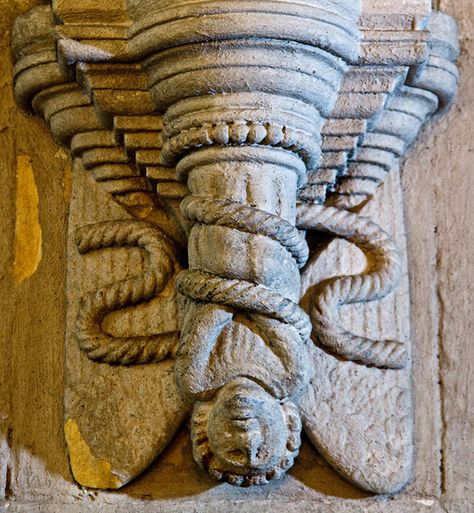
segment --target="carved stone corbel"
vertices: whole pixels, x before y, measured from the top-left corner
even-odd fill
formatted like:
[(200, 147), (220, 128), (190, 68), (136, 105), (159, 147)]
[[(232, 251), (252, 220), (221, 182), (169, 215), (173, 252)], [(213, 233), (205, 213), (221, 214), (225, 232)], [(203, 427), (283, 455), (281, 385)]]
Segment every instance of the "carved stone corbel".
[[(411, 345), (403, 332), (402, 341), (360, 332), (356, 318), (365, 318), (370, 329), (378, 321), (394, 331), (406, 320), (407, 298), (394, 295), (401, 280), (406, 288), (405, 259), (393, 237), (366, 214), (390, 224), (400, 199), (398, 182), (389, 180), (383, 193), (387, 207), (370, 201), (430, 118), (450, 105), (458, 87), (456, 23), (421, 0), (407, 3), (343, 0), (190, 2), (173, 0), (129, 0), (123, 3), (58, 0), (18, 18), (13, 31), (15, 90), (19, 104), (43, 117), (59, 143), (69, 147), (75, 160), (69, 255), (66, 419), (65, 430), (74, 476), (84, 487), (120, 488), (149, 467), (189, 415), (194, 458), (212, 477), (240, 486), (263, 484), (283, 476), (298, 455), (302, 427), (326, 460), (346, 478), (372, 493), (397, 493), (410, 481), (412, 460)], [(345, 305), (366, 308), (346, 315)], [(401, 223), (397, 227), (398, 243), (405, 238)]]

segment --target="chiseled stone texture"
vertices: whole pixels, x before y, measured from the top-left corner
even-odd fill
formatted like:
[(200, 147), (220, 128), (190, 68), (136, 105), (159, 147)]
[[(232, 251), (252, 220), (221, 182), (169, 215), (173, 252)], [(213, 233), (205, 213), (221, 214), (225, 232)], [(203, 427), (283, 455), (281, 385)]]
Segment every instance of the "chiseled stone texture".
[[(65, 263), (62, 256), (65, 245), (65, 212), (70, 192), (70, 163), (45, 133), (41, 124), (18, 113), (12, 99), (9, 78), (8, 32), (2, 40), (1, 67), (7, 70), (1, 80), (0, 141), (7, 150), (0, 162), (6, 178), (7, 198), (0, 220), (4, 232), (9, 234), (4, 255), (11, 252), (15, 214), (14, 190), (17, 155), (30, 155), (40, 197), (40, 222), (43, 230), (44, 254), (35, 274), (22, 285), (14, 285), (12, 257), (3, 263), (6, 289), (1, 298), (4, 314), (10, 322), (4, 324), (6, 344), (1, 346), (0, 378), (9, 394), (0, 398), (1, 413), (0, 426), (4, 440), (1, 445), (0, 494), (4, 496), (3, 508), (7, 511), (29, 512), (136, 511), (243, 511), (308, 511), (352, 512), (356, 508), (368, 513), (468, 512), (473, 505), (472, 442), (473, 437), (472, 402), (468, 394), (470, 378), (473, 387), (468, 355), (470, 334), (469, 279), (473, 271), (465, 248), (472, 237), (472, 213), (469, 201), (473, 188), (468, 158), (472, 136), (468, 124), (472, 100), (471, 59), (465, 53), (462, 62), (465, 73), (458, 110), (453, 110), (449, 120), (430, 129), (404, 168), (403, 179), (407, 194), (406, 205), (410, 250), (409, 264), (414, 308), (416, 437), (416, 480), (403, 496), (392, 501), (370, 498), (343, 481), (305, 444), (300, 460), (284, 481), (252, 492), (236, 490), (224, 484), (217, 486), (194, 466), (187, 432), (182, 432), (157, 464), (139, 481), (120, 493), (91, 492), (81, 489), (71, 482), (62, 435), (62, 342), (64, 318), (63, 286)], [(8, 27), (16, 11), (31, 6), (0, 2), (3, 23)], [(464, 0), (455, 5), (456, 16), (465, 26), (472, 18), (472, 6)], [(465, 48), (473, 47), (467, 43), (472, 27), (464, 26)]]

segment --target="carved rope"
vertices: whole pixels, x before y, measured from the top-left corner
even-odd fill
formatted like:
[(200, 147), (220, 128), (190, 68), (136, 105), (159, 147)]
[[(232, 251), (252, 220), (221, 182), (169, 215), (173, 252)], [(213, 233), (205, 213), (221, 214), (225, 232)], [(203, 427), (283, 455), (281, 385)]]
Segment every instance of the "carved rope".
[[(369, 200), (430, 117), (451, 102), (457, 85), (456, 60), (459, 52), (454, 21), (432, 12), (428, 2), (412, 2), (409, 13), (395, 2), (344, 0), (239, 1), (137, 0), (93, 4), (66, 0), (32, 10), (14, 25), (15, 92), (20, 103), (44, 117), (57, 140), (68, 147), (100, 186), (140, 222), (120, 221), (82, 227), (77, 233), (80, 254), (116, 247), (139, 247), (149, 258), (142, 275), (92, 291), (80, 305), (76, 328), (80, 347), (90, 359), (103, 363), (134, 365), (176, 357), (174, 369), (180, 393), (193, 401), (194, 409), (190, 422), (194, 459), (215, 478), (240, 486), (262, 484), (282, 476), (292, 465), (300, 447), (301, 416), (312, 441), (338, 471), (370, 492), (397, 492), (409, 479), (411, 438), (409, 393), (400, 396), (398, 389), (409, 389), (408, 347), (396, 341), (378, 341), (354, 335), (344, 328), (340, 308), (349, 304), (380, 300), (397, 287), (402, 263), (395, 242), (369, 219), (346, 212)], [(361, 247), (369, 264), (361, 275), (337, 277), (316, 285), (309, 317), (300, 307), (300, 271), (309, 257), (302, 228), (341, 237)], [(151, 300), (169, 287), (177, 285), (181, 336), (174, 332), (153, 336), (113, 337), (101, 325), (107, 313)], [(353, 407), (365, 412), (367, 433), (343, 414)], [(174, 248), (186, 248), (179, 260), (190, 264), (180, 275)], [(120, 485), (134, 477), (120, 473)], [(163, 432), (160, 439), (169, 441), (173, 433)], [(310, 344), (311, 331), (318, 347)]]
[(254, 121), (239, 120), (238, 122), (220, 123), (211, 124), (184, 130), (178, 135), (167, 140), (163, 147), (163, 155), (164, 161), (171, 164), (183, 153), (183, 149), (187, 151), (213, 145), (220, 145), (241, 144), (256, 145), (261, 144), (283, 148), (299, 154), (310, 170), (317, 165), (320, 153), (320, 142), (311, 134), (273, 123), (258, 123)]
[(407, 362), (407, 356), (405, 344), (394, 341), (376, 341), (354, 335), (343, 328), (339, 319), (339, 310), (341, 306), (357, 303), (381, 300), (396, 288), (401, 277), (402, 263), (398, 249), (392, 238), (376, 224), (369, 219), (356, 214), (334, 208), (315, 205), (301, 205), (298, 210), (297, 225), (303, 229), (327, 232), (343, 238), (357, 245), (364, 253), (368, 261), (368, 269), (364, 274), (355, 276), (344, 276), (328, 280), (319, 284), (312, 294), (313, 299), (310, 314), (315, 335), (322, 344), (339, 356), (368, 365), (397, 369), (403, 368)]
[(90, 294), (82, 301), (76, 321), (77, 337), (79, 345), (89, 358), (99, 362), (120, 365), (142, 364), (161, 361), (174, 352), (179, 340), (179, 332), (173, 332), (150, 336), (114, 337), (103, 330), (102, 323), (105, 316), (112, 311), (148, 301), (159, 295), (172, 277), (176, 260), (172, 244), (156, 226), (141, 222), (131, 221), (113, 221), (84, 226), (76, 230), (76, 241), (79, 252), (83, 255), (106, 248), (119, 247), (135, 247), (143, 249), (149, 258), (147, 268), (143, 275), (121, 281), (95, 291)]
[(208, 302), (221, 305), (228, 306), (249, 312), (257, 313), (271, 317), (285, 323), (293, 325), (297, 330), (302, 340), (306, 341), (309, 337), (311, 330), (308, 316), (297, 304), (267, 288), (242, 280), (230, 280), (215, 276), (211, 274), (197, 271), (182, 271), (177, 279), (177, 287), (178, 291), (195, 300)]
[(299, 232), (293, 225), (277, 216), (264, 211), (227, 200), (212, 199), (204, 197), (188, 196), (181, 204), (181, 210), (184, 216), (191, 221), (209, 225), (223, 226), (265, 236), (277, 241), (288, 250), (301, 268), (307, 261), (309, 254), (309, 250), (303, 233)]

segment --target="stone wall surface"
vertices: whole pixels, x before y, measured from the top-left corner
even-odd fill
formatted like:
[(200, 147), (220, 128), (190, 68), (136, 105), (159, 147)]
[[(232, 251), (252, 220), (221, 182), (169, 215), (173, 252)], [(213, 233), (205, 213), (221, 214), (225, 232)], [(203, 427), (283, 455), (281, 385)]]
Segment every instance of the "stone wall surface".
[(474, 3), (470, 0), (435, 1), (434, 7), (452, 14), (460, 23), (462, 41), (460, 94), (456, 104), (443, 121), (435, 120), (427, 128), (404, 164), (401, 177), (405, 196), (405, 216), (408, 235), (408, 262), (411, 285), (416, 423), (416, 453), (415, 480), (405, 492), (394, 500), (370, 497), (338, 477), (306, 443), (298, 462), (285, 481), (249, 491), (214, 483), (193, 463), (188, 433), (184, 428), (160, 459), (141, 479), (119, 492), (93, 492), (78, 487), (71, 478), (63, 435), (63, 397), (67, 215), (72, 183), (72, 166), (65, 151), (55, 144), (40, 119), (21, 113), (13, 101), (9, 30), (14, 17), (41, 2), (33, 0), (0, 0), (0, 169), (4, 192), (0, 207), (0, 304), (2, 309), (0, 343), (0, 511), (24, 513), (81, 512), (225, 512), (258, 510), (264, 512), (316, 512), (474, 513), (474, 352), (471, 342), (474, 330), (470, 301), (474, 291), (472, 247), (474, 240), (474, 216), (471, 201), (474, 190), (471, 155), (474, 150), (474, 129), (470, 119), (474, 112)]

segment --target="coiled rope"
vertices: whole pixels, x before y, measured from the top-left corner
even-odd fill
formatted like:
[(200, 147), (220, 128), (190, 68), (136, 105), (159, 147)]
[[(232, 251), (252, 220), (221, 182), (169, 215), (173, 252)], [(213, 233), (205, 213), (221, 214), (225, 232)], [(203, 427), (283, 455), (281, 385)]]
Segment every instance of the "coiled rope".
[(355, 335), (344, 329), (339, 320), (339, 308), (344, 305), (378, 300), (382, 299), (395, 289), (399, 282), (402, 271), (402, 263), (398, 249), (392, 238), (375, 223), (369, 219), (353, 213), (332, 207), (326, 207), (318, 205), (302, 204), (297, 210), (297, 226), (301, 229), (328, 232), (343, 238), (357, 245), (365, 254), (369, 264), (366, 272), (359, 275), (338, 277), (327, 280), (318, 285), (313, 295), (310, 315), (314, 331), (322, 345), (341, 357), (375, 367), (398, 369), (405, 367), (407, 363), (407, 352), (404, 343), (390, 340), (379, 341)]
[(226, 279), (207, 273), (199, 271), (186, 270), (181, 272), (177, 278), (176, 285), (179, 292), (195, 300), (207, 302), (235, 308), (245, 311), (264, 315), (292, 325), (297, 329), (302, 341), (308, 340), (311, 334), (311, 323), (308, 316), (296, 303), (267, 288), (247, 281)]
[(151, 300), (162, 292), (174, 273), (176, 259), (173, 248), (173, 244), (161, 230), (154, 225), (138, 221), (127, 220), (105, 222), (84, 226), (76, 230), (76, 242), (78, 250), (82, 255), (105, 248), (130, 246), (143, 249), (148, 256), (148, 267), (143, 275), (120, 281), (95, 291), (86, 296), (81, 303), (76, 321), (77, 337), (80, 348), (85, 352), (89, 359), (100, 362), (118, 365), (142, 364), (161, 361), (174, 351), (179, 341), (178, 331), (148, 336), (114, 337), (102, 329), (102, 322), (105, 316), (112, 311)]
[(208, 225), (224, 226), (253, 234), (266, 236), (278, 242), (290, 252), (300, 268), (304, 266), (309, 256), (309, 250), (304, 236), (290, 223), (273, 214), (228, 200), (196, 196), (188, 196), (181, 204), (181, 211), (188, 220)]
[[(188, 298), (182, 329), (181, 343), (176, 360), (177, 379), (183, 389), (193, 396), (206, 397), (231, 379), (244, 375), (249, 376), (277, 397), (286, 397), (299, 390), (306, 384), (311, 373), (305, 357), (306, 345), (310, 340), (312, 328), (310, 318), (297, 303), (275, 291), (258, 283), (216, 275), (196, 269), (181, 271), (176, 279), (176, 290)], [(309, 250), (304, 236), (290, 223), (273, 214), (226, 199), (200, 196), (191, 196), (184, 199), (181, 205), (182, 214), (193, 223), (211, 226), (223, 226), (250, 234), (264, 236), (277, 242), (288, 251), (300, 268), (307, 262)], [(219, 335), (232, 320), (235, 311), (247, 313), (256, 333), (261, 332), (274, 358), (280, 360), (281, 367), (276, 371), (265, 365), (243, 368), (229, 357), (225, 376), (220, 369), (214, 369), (215, 359), (213, 352)]]

